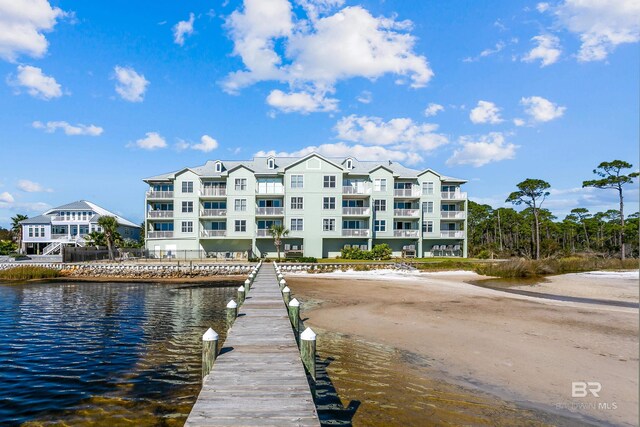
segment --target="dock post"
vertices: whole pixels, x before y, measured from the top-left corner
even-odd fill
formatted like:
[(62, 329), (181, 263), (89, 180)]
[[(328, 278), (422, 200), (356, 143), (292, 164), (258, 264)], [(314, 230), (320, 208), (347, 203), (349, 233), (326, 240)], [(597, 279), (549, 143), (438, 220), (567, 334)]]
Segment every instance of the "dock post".
[(251, 281), (248, 279), (247, 278), (244, 282), (245, 292), (248, 293), (250, 291), (251, 287)]
[(316, 363), (315, 359), (316, 353), (316, 335), (311, 328), (306, 328), (300, 335), (300, 344), (301, 358), (304, 364), (314, 381), (316, 380)]
[(242, 305), (244, 303), (245, 297), (245, 287), (241, 285), (237, 290), (237, 293), (238, 305)]
[(219, 337), (217, 333), (210, 327), (205, 333), (202, 338), (203, 342), (202, 353), (202, 378), (206, 377), (210, 372), (217, 356), (217, 349)]
[(293, 327), (297, 336), (299, 329), (299, 319), (300, 305), (299, 301), (295, 298), (293, 298), (288, 305), (289, 317)]
[(228, 328), (230, 328), (237, 316), (237, 304), (233, 299), (231, 300), (230, 300), (226, 307), (226, 313)]
[(279, 282), (279, 287), (281, 291), (284, 287), (285, 287), (287, 283), (286, 283), (285, 279), (281, 279)]
[(287, 286), (286, 286), (282, 289), (282, 293), (285, 304), (285, 305), (289, 306), (288, 305), (291, 300), (290, 292), (291, 292), (289, 287)]

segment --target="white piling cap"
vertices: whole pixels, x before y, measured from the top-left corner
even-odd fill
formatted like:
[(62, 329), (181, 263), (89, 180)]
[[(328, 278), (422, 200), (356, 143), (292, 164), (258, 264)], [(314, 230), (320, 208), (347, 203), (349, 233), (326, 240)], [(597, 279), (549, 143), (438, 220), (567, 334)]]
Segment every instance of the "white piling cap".
[(279, 283), (281, 284), (279, 285), (286, 285), (286, 283), (285, 279), (281, 279)]
[(290, 293), (290, 288), (287, 286), (285, 286), (282, 290), (283, 293)]
[(255, 278), (254, 277), (254, 274), (252, 273), (250, 273), (248, 277), (251, 279)]
[(248, 279), (246, 280), (245, 280), (244, 284), (247, 285), (251, 284), (250, 283), (250, 280)]
[(219, 335), (211, 328), (209, 328), (203, 335), (202, 340), (205, 341), (216, 341), (219, 339)]
[(237, 308), (237, 304), (233, 299), (231, 300), (230, 300), (228, 304), (225, 306), (228, 308)]
[(300, 306), (300, 302), (295, 298), (294, 298), (289, 302), (289, 306), (295, 307), (299, 307)]
[(245, 287), (241, 285), (238, 289), (239, 292), (245, 292)]
[(308, 327), (301, 333), (300, 337), (302, 340), (309, 341), (315, 341), (316, 339), (316, 335), (312, 329)]
[(284, 278), (283, 274), (279, 273), (277, 277), (280, 279), (283, 279)]

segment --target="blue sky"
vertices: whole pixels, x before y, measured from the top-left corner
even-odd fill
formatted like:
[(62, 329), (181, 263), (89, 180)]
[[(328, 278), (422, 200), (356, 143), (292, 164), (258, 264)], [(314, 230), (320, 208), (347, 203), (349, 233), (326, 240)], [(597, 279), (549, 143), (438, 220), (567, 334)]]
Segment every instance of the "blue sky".
[[(199, 164), (211, 159), (245, 159), (258, 153), (303, 154), (314, 150), (329, 156), (354, 156), (361, 159), (391, 159), (419, 169), (430, 167), (443, 174), (469, 179), (466, 189), (472, 200), (499, 206), (520, 181), (528, 177), (548, 180), (554, 190), (545, 205), (561, 218), (574, 207), (583, 206), (593, 211), (616, 208), (616, 192), (580, 188), (600, 161), (622, 159), (637, 165), (639, 156), (639, 74), (640, 5), (637, 1), (592, 0), (463, 2), (312, 0), (194, 1), (136, 2), (114, 0), (104, 3), (42, 0), (0, 1), (0, 147), (3, 158), (0, 175), (0, 225), (7, 226), (12, 215), (20, 212), (33, 216), (53, 206), (80, 199), (90, 200), (139, 223), (144, 214), (144, 177)], [(638, 185), (626, 189), (627, 214), (638, 209)]]

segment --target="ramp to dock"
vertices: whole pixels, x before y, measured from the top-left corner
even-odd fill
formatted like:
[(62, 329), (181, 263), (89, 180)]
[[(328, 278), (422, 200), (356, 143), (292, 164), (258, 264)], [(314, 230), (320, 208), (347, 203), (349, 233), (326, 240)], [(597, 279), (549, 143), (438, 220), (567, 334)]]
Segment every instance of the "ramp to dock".
[(278, 283), (274, 266), (264, 262), (255, 278), (248, 296), (239, 311), (239, 315), (229, 332), (221, 353), (216, 360), (211, 372), (204, 380), (202, 389), (185, 425), (189, 427), (222, 426), (320, 426), (316, 409), (293, 331)]

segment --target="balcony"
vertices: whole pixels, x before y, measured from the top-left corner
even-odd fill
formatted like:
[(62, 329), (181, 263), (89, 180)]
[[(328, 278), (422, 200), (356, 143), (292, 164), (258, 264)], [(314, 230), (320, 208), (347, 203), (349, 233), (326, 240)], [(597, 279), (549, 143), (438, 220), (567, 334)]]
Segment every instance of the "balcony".
[(227, 215), (227, 209), (205, 209), (201, 210), (200, 215), (202, 217), (223, 217)]
[(269, 231), (269, 229), (257, 229), (256, 232), (256, 236), (259, 237), (271, 237), (271, 235)]
[(464, 220), (466, 217), (466, 212), (464, 211), (441, 211), (441, 218), (444, 219), (457, 219)]
[(174, 210), (157, 210), (153, 211), (148, 211), (148, 218), (173, 218), (174, 214)]
[(200, 194), (201, 197), (226, 197), (227, 192), (226, 191), (226, 187), (201, 187)]
[(343, 207), (342, 210), (344, 216), (369, 216), (370, 214), (370, 208), (371, 207), (368, 206), (364, 207)]
[(455, 230), (457, 231), (441, 231), (440, 233), (440, 237), (443, 238), (464, 238), (464, 231), (460, 230)]
[(67, 234), (51, 234), (51, 239), (54, 240), (71, 240), (71, 237)]
[(149, 231), (147, 234), (147, 238), (151, 239), (172, 238), (173, 238), (174, 231)]
[(284, 214), (284, 208), (282, 207), (257, 207), (256, 210), (256, 215), (259, 216), (283, 216)]
[(412, 188), (410, 189), (394, 189), (394, 197), (403, 198), (418, 198), (422, 195), (419, 188)]
[(369, 237), (370, 235), (370, 230), (368, 229), (343, 229), (342, 232), (342, 236), (349, 237)]
[(444, 200), (466, 200), (467, 198), (467, 193), (465, 192), (442, 192), (440, 197)]
[(205, 238), (209, 238), (222, 237), (226, 236), (226, 230), (208, 230), (204, 229), (206, 230), (201, 230), (201, 237)]
[(397, 217), (403, 217), (418, 218), (420, 213), (419, 209), (394, 209), (394, 216)]
[(394, 236), (395, 237), (416, 238), (420, 237), (419, 236), (420, 231), (416, 229), (417, 230), (393, 230)]
[(275, 186), (271, 185), (261, 185), (258, 181), (258, 184), (256, 188), (256, 194), (261, 195), (283, 195), (284, 193), (284, 186), (281, 184)]
[(371, 186), (367, 185), (357, 185), (355, 186), (343, 186), (342, 189), (342, 194), (345, 195), (360, 195), (364, 196), (372, 194), (371, 193)]
[(148, 199), (169, 199), (173, 198), (174, 191), (159, 191), (149, 190), (146, 194)]

